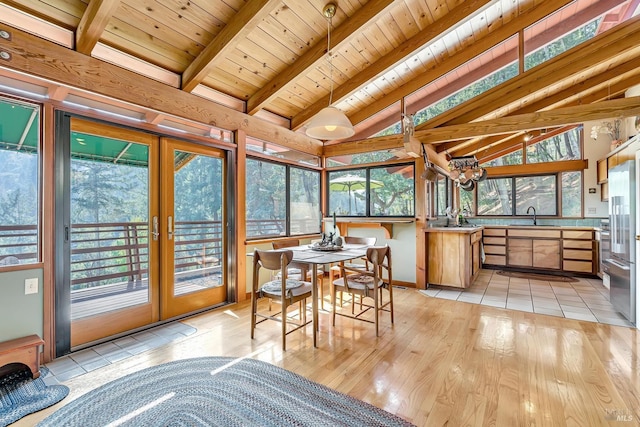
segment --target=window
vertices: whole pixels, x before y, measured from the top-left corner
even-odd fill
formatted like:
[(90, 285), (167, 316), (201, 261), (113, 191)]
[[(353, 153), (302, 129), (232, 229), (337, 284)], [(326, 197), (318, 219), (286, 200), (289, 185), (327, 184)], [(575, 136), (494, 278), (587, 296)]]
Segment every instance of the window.
[(557, 216), (557, 196), (556, 175), (548, 175), (546, 176), (537, 176), (519, 177), (513, 178), (515, 191), (515, 215), (528, 215), (526, 211), (532, 205), (536, 210), (537, 215)]
[[(527, 211), (531, 205), (536, 209), (537, 215), (550, 216), (558, 216), (558, 174), (547, 175), (501, 178), (491, 178), (477, 182), (477, 216), (528, 216)], [(572, 176), (567, 179), (568, 185), (576, 184), (576, 176)], [(566, 188), (565, 192), (569, 194), (577, 190)], [(578, 205), (582, 204), (579, 198)]]
[(550, 137), (530, 145), (526, 149), (527, 164), (538, 163), (581, 159), (581, 151), (580, 147), (582, 126), (578, 126), (568, 131)]
[(512, 180), (509, 178), (490, 178), (483, 181), (478, 181), (477, 186), (477, 215), (512, 215)]
[(320, 233), (320, 172), (263, 160), (248, 158), (246, 165), (246, 233), (248, 238), (283, 236)]
[(434, 184), (434, 194), (435, 196), (434, 205), (436, 209), (435, 212), (435, 216), (445, 216), (447, 207), (451, 205), (451, 180), (445, 174), (438, 173), (437, 178)]
[(0, 188), (0, 267), (40, 262), (39, 213), (40, 194), (39, 190), (40, 178), (39, 153), (40, 141), (40, 107), (36, 105), (0, 98), (0, 175), (2, 184)]
[[(578, 45), (591, 39), (597, 35), (602, 18), (595, 19), (577, 28), (567, 28), (561, 24), (554, 23), (554, 21), (561, 22), (567, 18), (561, 16), (563, 9), (540, 21), (524, 31), (525, 71), (545, 62)], [(554, 32), (554, 28), (571, 31), (554, 40), (549, 41), (550, 38), (557, 36)]]
[(562, 217), (580, 217), (582, 214), (582, 190), (583, 186), (582, 179), (582, 173), (577, 171), (570, 172), (563, 172), (561, 175), (562, 201)]
[(415, 216), (414, 163), (409, 164), (397, 164), (344, 171), (332, 171), (328, 173), (329, 193), (329, 212), (342, 216)]
[(393, 149), (394, 150), (386, 150), (374, 151), (363, 153), (344, 155), (332, 157), (328, 157), (326, 160), (327, 167), (338, 167), (347, 165), (364, 164), (366, 163), (383, 162), (388, 160), (397, 159), (397, 150)]

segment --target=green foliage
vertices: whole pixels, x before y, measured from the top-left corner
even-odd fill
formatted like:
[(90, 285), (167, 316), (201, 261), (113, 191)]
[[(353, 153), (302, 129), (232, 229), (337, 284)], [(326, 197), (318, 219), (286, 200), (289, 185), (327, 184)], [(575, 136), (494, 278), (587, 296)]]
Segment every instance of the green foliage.
[(223, 199), (222, 176), (223, 159), (199, 155), (195, 157), (184, 166), (174, 173), (174, 209), (177, 221), (219, 221), (222, 217), (222, 203)]
[(572, 48), (595, 37), (602, 17), (590, 22), (555, 41), (548, 44), (525, 56), (525, 70), (528, 70), (563, 53)]
[(71, 163), (71, 224), (124, 222), (135, 221), (147, 221), (149, 214), (148, 202), (149, 196), (149, 181), (147, 168), (143, 168), (104, 162), (74, 159)]

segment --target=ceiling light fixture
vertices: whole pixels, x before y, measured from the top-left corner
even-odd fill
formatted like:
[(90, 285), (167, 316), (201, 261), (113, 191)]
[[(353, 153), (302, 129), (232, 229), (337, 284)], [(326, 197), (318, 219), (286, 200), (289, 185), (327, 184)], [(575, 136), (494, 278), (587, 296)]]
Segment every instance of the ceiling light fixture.
[(350, 121), (344, 113), (331, 105), (333, 101), (333, 70), (331, 50), (331, 35), (332, 19), (335, 15), (337, 7), (334, 3), (328, 3), (323, 10), (323, 14), (327, 19), (328, 24), (327, 43), (327, 51), (329, 67), (330, 89), (329, 106), (322, 109), (310, 122), (306, 130), (306, 134), (310, 137), (323, 140), (334, 140), (348, 138), (356, 133)]

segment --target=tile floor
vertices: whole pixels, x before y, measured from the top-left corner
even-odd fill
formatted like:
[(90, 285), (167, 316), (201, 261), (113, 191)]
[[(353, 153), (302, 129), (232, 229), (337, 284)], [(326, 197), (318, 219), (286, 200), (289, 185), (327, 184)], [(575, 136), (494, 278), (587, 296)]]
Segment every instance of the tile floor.
[(43, 381), (48, 385), (60, 383), (99, 368), (171, 342), (180, 340), (196, 332), (196, 329), (180, 322), (174, 322), (157, 327), (78, 351), (66, 356), (60, 357), (45, 365), (50, 371)]
[(567, 318), (623, 326), (632, 326), (624, 317), (616, 312), (609, 301), (609, 291), (603, 285), (601, 279), (577, 278), (577, 282), (565, 282), (516, 278), (499, 275), (497, 270), (482, 270), (474, 283), (470, 288), (463, 290), (432, 286), (421, 292), (428, 296), (496, 307), (530, 312)]

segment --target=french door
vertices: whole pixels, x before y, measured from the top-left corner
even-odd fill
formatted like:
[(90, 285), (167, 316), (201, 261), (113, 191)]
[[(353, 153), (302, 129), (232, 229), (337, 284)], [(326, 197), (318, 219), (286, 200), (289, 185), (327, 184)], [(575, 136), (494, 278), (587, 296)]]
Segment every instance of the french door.
[(56, 350), (59, 355), (79, 346), (222, 303), (227, 299), (223, 184), (224, 178), (224, 152), (212, 148), (159, 137), (155, 135), (67, 116), (68, 141), (57, 155), (63, 157), (63, 202), (58, 211), (63, 220), (58, 223), (59, 246), (64, 254), (60, 269), (63, 273), (56, 282)]
[(225, 282), (225, 241), (223, 184), (224, 170), (224, 158), (222, 152), (163, 137), (161, 158), (162, 170), (161, 223), (160, 235), (162, 251), (161, 290), (161, 313), (163, 318), (169, 318), (222, 303), (228, 298)]

